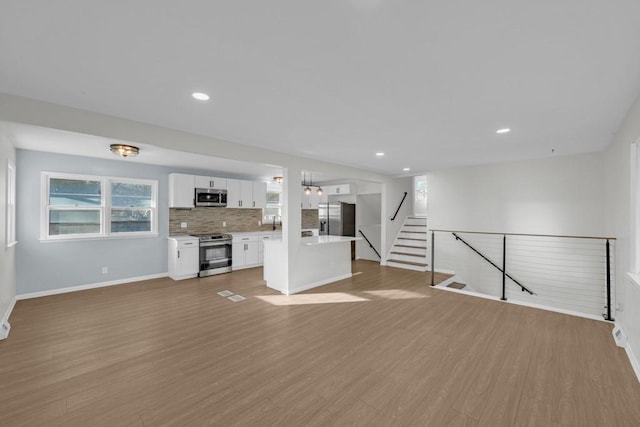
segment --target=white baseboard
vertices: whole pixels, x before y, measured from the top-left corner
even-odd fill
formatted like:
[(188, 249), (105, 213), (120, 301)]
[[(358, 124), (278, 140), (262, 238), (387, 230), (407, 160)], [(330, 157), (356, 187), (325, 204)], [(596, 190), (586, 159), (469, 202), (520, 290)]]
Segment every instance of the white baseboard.
[(135, 277), (104, 282), (61, 288), (44, 291), (21, 294), (16, 296), (16, 300), (22, 300), (66, 293), (92, 289), (117, 285), (146, 280), (168, 277), (168, 272), (166, 273), (162, 273), (144, 276)]
[(337, 276), (308, 284), (286, 293), (288, 295), (294, 294), (308, 290), (314, 288), (337, 281), (350, 278), (352, 277), (352, 273), (348, 273), (343, 275)]
[(3, 315), (0, 319), (0, 340), (4, 340), (8, 337), (11, 327), (8, 321), (15, 306), (17, 299), (14, 297)]
[[(628, 340), (627, 341), (625, 347), (625, 351), (631, 364), (634, 371), (639, 382), (640, 382), (640, 364), (634, 353)], [(624, 331), (624, 328), (621, 329)]]
[[(440, 269), (437, 268), (433, 270), (437, 273), (448, 274), (454, 275), (456, 274), (455, 271), (452, 270)], [(427, 271), (431, 271), (430, 269)]]

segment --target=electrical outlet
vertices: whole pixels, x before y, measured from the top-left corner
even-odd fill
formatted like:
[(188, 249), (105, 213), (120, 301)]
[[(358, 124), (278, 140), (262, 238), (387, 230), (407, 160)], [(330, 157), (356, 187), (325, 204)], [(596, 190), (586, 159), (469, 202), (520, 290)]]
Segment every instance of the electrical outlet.
[(226, 227), (226, 221), (223, 221), (222, 224), (223, 227)]
[(187, 222), (181, 222), (181, 228), (187, 228)]
[(108, 272), (108, 267), (104, 266), (106, 267), (102, 267), (102, 274), (107, 274)]
[(258, 221), (258, 226), (261, 226), (262, 225), (262, 221)]

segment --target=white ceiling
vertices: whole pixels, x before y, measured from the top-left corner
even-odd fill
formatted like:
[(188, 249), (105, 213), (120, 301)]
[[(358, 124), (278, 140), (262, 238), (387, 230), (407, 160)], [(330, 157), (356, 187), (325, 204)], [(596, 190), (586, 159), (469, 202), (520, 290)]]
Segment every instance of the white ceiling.
[[(505, 0), (487, 0), (482, 2), (361, 0), (328, 0), (324, 1), (274, 0), (217, 1), (195, 0), (172, 1), (0, 0), (0, 92), (8, 93), (346, 165), (395, 176), (406, 166), (415, 172), (454, 166), (548, 156), (602, 150), (608, 143), (640, 89), (640, 2), (636, 0), (579, 0), (520, 2)], [(213, 97), (208, 103), (196, 102), (189, 95), (194, 91), (204, 91)], [(496, 135), (496, 128), (511, 127), (512, 133)], [(377, 150), (387, 153), (383, 158), (375, 158)]]

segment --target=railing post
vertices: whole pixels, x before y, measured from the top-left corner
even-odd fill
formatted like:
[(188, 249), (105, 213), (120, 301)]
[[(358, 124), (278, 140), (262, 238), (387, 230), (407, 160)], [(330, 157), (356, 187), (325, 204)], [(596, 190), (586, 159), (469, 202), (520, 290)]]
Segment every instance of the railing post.
[(435, 237), (434, 231), (432, 231), (431, 236), (431, 286), (435, 286), (434, 275), (434, 246), (435, 248), (434, 239), (434, 235)]
[(607, 308), (606, 312), (606, 316), (605, 320), (612, 321), (611, 314), (611, 284), (610, 251), (610, 243), (607, 238), (605, 246), (606, 252), (606, 308)]
[(502, 282), (502, 293), (501, 300), (506, 301), (506, 235), (503, 235), (503, 249)]

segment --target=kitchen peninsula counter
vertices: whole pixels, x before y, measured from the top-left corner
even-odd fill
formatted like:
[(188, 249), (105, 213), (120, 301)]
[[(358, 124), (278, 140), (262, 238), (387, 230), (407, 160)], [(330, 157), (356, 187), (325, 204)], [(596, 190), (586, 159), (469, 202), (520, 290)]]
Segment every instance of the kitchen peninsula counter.
[(264, 279), (269, 287), (285, 294), (292, 294), (351, 277), (351, 242), (362, 238), (343, 236), (326, 236), (318, 236), (304, 237), (300, 239), (300, 248), (295, 254), (295, 266), (294, 283), (286, 283), (286, 263), (284, 257), (283, 239), (274, 239), (264, 242)]

